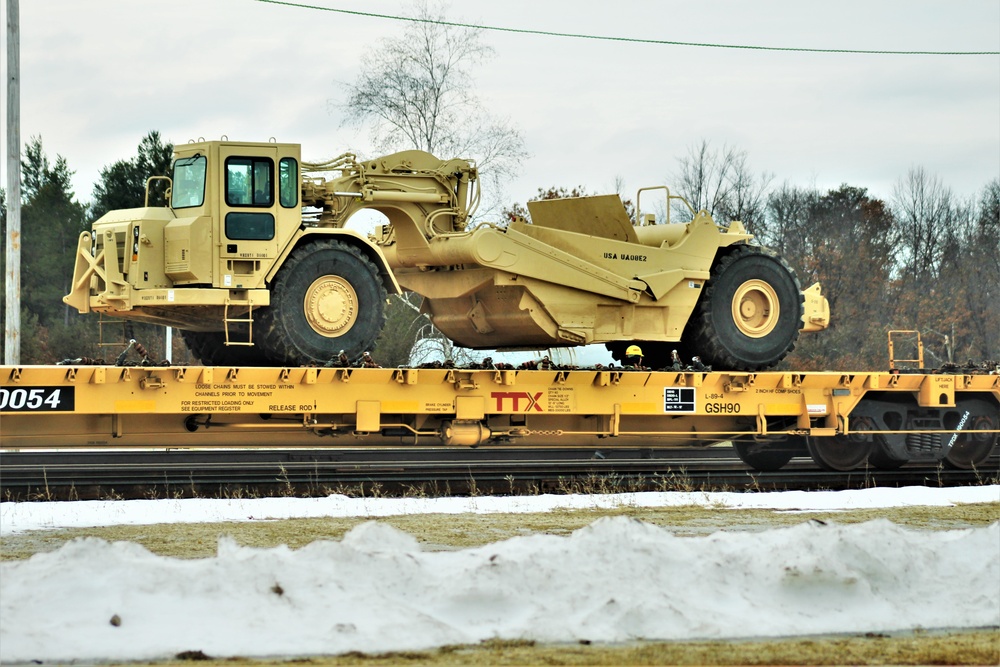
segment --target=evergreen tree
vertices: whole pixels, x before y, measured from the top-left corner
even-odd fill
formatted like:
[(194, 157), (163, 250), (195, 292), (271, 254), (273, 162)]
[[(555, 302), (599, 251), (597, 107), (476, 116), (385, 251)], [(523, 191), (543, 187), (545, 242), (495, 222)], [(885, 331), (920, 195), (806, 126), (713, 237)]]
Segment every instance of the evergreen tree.
[[(67, 293), (72, 275), (75, 251), (79, 235), (87, 226), (84, 206), (76, 200), (71, 184), (72, 171), (64, 157), (57, 155), (53, 165), (45, 153), (41, 137), (35, 136), (26, 145), (22, 162), (21, 253), (21, 359), (23, 363), (52, 363), (68, 356), (77, 356), (92, 336), (78, 313), (62, 303), (62, 296)], [(6, 215), (2, 234), (6, 239)]]
[[(90, 209), (90, 220), (94, 221), (109, 211), (140, 207), (144, 205), (147, 179), (152, 176), (169, 176), (173, 150), (172, 142), (163, 143), (159, 132), (154, 130), (149, 132), (139, 143), (136, 157), (118, 161), (106, 166), (101, 171), (99, 181), (94, 187)], [(166, 185), (163, 181), (151, 183), (149, 206), (165, 206)]]
[(77, 241), (80, 233), (86, 229), (85, 207), (76, 200), (71, 184), (72, 173), (64, 157), (58, 155), (53, 167), (44, 153), (41, 137), (35, 137), (28, 144), (22, 164), (25, 185), (22, 209), (22, 302), (29, 311), (35, 313), (42, 325), (49, 326), (56, 322), (69, 323), (69, 308), (62, 303), (62, 296), (68, 292)]

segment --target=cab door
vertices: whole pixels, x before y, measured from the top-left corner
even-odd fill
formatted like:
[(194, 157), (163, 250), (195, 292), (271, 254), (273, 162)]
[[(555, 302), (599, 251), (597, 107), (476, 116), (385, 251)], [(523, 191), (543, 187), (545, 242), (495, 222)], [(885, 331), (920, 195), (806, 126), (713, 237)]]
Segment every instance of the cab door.
[(240, 289), (264, 287), (264, 276), (278, 254), (278, 246), (276, 218), (278, 203), (277, 180), (277, 166), (278, 150), (276, 145), (223, 145), (220, 150), (221, 169), (219, 230), (220, 248), (219, 287)]

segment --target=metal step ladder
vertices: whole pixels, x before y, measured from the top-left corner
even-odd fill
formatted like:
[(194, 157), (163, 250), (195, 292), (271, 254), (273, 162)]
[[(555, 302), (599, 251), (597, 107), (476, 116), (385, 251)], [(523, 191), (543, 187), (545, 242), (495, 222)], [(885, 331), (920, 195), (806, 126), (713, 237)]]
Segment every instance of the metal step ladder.
[[(253, 346), (253, 301), (249, 299), (245, 300), (236, 300), (227, 298), (224, 307), (224, 318), (225, 346)], [(241, 340), (231, 335), (231, 326), (241, 324), (246, 324), (246, 340)], [(248, 308), (246, 312), (242, 317), (230, 317), (230, 307), (244, 307)]]

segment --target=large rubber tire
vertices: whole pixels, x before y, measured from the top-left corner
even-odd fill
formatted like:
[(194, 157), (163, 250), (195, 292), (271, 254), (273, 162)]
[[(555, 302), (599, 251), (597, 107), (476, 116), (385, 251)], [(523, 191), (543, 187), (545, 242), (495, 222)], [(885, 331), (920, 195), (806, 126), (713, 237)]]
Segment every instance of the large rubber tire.
[(738, 243), (717, 259), (707, 283), (683, 336), (685, 344), (698, 351), (703, 362), (718, 370), (734, 370), (753, 371), (773, 367), (794, 349), (802, 323), (804, 300), (799, 282), (793, 270), (782, 258), (762, 247)]
[(193, 355), (201, 361), (205, 366), (224, 366), (228, 367), (247, 366), (271, 366), (270, 360), (258, 346), (234, 346), (225, 344), (225, 337), (223, 332), (200, 332), (184, 330), (180, 333), (185, 343)]
[(372, 349), (385, 323), (386, 290), (375, 264), (354, 246), (331, 238), (307, 243), (292, 252), (276, 276), (271, 288), (271, 305), (258, 311), (259, 317), (255, 324), (254, 340), (274, 363), (286, 366), (323, 364), (336, 357), (342, 349), (351, 360)]

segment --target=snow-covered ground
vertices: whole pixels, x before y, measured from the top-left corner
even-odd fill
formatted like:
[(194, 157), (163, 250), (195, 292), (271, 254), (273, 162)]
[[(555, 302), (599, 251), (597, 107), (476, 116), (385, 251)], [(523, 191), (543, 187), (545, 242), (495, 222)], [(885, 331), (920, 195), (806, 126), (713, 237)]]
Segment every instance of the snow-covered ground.
[[(668, 529), (621, 517), (601, 519), (567, 536), (534, 535), (457, 551), (424, 551), (414, 537), (375, 520), (358, 525), (339, 542), (316, 542), (302, 549), (242, 547), (223, 537), (214, 558), (188, 560), (156, 556), (137, 544), (84, 538), (27, 560), (0, 564), (0, 662), (42, 662), (163, 659), (188, 650), (215, 656), (286, 656), (418, 649), (504, 637), (552, 642), (759, 637), (825, 633), (1000, 626), (1000, 525), (952, 531), (912, 531), (883, 520), (851, 525), (810, 521), (788, 528), (679, 538)], [(702, 505), (713, 508), (771, 508), (777, 511), (827, 510), (1000, 501), (1000, 485), (951, 489), (875, 489), (862, 491), (737, 494), (715, 493), (659, 493), (595, 496), (488, 497), (428, 499), (351, 499), (340, 496), (316, 499), (185, 500), (52, 503), (0, 503), (0, 537), (30, 530), (117, 524), (270, 520), (295, 517), (354, 516), (373, 518), (402, 514), (534, 512), (565, 508)]]

